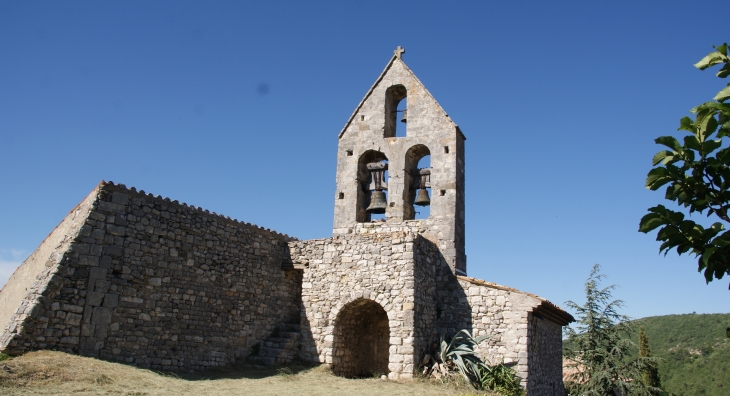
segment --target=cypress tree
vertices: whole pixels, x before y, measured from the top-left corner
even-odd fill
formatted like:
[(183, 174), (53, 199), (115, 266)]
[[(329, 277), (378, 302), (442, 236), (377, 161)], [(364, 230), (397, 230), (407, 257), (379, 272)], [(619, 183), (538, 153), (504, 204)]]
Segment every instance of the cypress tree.
[[(656, 362), (657, 361), (646, 361), (642, 370), (642, 382), (645, 386), (650, 387), (661, 388), (661, 383)], [(639, 329), (639, 357), (652, 357), (652, 353), (649, 346), (648, 337), (645, 332), (643, 325)]]

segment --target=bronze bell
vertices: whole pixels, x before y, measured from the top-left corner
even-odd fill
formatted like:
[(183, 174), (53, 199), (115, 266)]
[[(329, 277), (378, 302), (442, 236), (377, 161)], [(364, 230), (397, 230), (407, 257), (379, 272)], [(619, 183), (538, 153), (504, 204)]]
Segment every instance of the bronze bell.
[(402, 117), (400, 121), (404, 123), (407, 123), (407, 110), (403, 110), (402, 115)]
[(366, 209), (366, 212), (373, 214), (384, 214), (387, 206), (386, 197), (384, 192), (376, 190), (372, 192), (370, 204)]
[(430, 204), (430, 199), (427, 191), (425, 188), (421, 188), (418, 192), (417, 197), (414, 203), (415, 205), (422, 206), (429, 206)]

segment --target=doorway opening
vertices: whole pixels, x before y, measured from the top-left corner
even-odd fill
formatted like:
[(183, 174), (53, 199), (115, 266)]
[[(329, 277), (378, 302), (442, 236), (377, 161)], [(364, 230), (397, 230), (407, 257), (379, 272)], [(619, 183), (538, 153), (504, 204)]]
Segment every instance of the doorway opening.
[(358, 299), (344, 306), (337, 316), (335, 322), (333, 344), (333, 363), (332, 370), (335, 375), (351, 378), (371, 377), (388, 374), (390, 332), (387, 314), (381, 305), (372, 300), (364, 299)]

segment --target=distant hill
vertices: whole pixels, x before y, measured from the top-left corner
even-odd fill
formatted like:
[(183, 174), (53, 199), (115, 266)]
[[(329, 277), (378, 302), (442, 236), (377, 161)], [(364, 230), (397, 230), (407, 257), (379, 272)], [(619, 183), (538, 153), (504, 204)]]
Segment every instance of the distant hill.
[[(654, 356), (660, 357), (659, 371), (664, 389), (674, 394), (687, 396), (700, 395), (722, 396), (730, 395), (730, 340), (726, 336), (726, 330), (730, 325), (730, 314), (687, 314), (683, 315), (672, 315), (642, 318), (635, 321), (636, 326), (643, 326), (649, 339), (649, 344)], [(638, 333), (633, 341), (638, 344)]]
[[(718, 396), (730, 396), (730, 340), (726, 335), (726, 330), (730, 325), (730, 314), (686, 314), (650, 317), (634, 320), (637, 332), (632, 336), (636, 346), (633, 357), (638, 356), (638, 328), (643, 325), (649, 340), (649, 345), (653, 355), (660, 358), (659, 372), (664, 390), (678, 396), (693, 396), (697, 395)], [(564, 347), (572, 347), (570, 340), (564, 340)]]

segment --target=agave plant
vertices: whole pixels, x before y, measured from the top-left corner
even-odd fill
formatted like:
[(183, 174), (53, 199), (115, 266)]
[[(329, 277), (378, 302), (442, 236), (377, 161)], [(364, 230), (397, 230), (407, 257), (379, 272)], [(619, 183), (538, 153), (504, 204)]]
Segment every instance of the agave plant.
[(461, 330), (447, 343), (443, 334), (440, 341), (439, 358), (442, 363), (451, 362), (459, 371), (466, 381), (476, 388), (480, 386), (478, 365), (484, 363), (476, 355), (474, 350), (477, 345), (490, 337), (487, 335), (474, 337), (466, 330)]
[(490, 389), (506, 396), (518, 396), (524, 394), (524, 390), (520, 385), (520, 379), (514, 370), (503, 363), (492, 366), (486, 365), (476, 354), (475, 349), (477, 345), (490, 337), (489, 335), (474, 337), (466, 330), (460, 330), (449, 342), (443, 334), (438, 345), (433, 354), (427, 354), (423, 362), (424, 370), (424, 375), (439, 379), (461, 376), (468, 383), (477, 390)]

